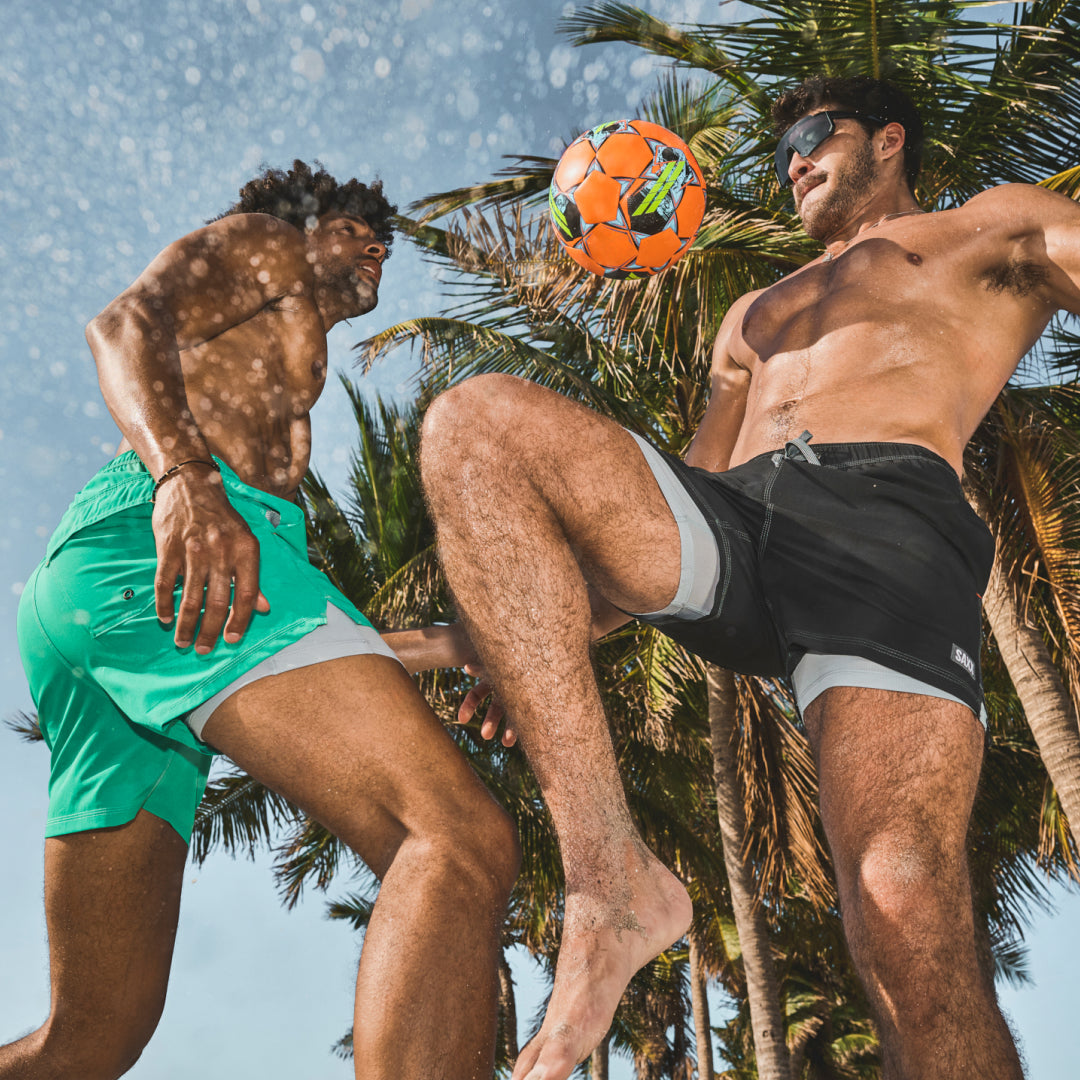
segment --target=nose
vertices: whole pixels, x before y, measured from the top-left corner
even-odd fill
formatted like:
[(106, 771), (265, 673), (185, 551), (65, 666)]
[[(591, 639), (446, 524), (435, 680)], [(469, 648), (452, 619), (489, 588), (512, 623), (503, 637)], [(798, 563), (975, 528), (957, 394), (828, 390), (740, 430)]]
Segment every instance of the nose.
[(794, 184), (804, 175), (811, 171), (814, 167), (814, 162), (809, 158), (804, 157), (796, 151), (792, 151), (792, 155), (788, 167), (788, 174), (790, 181)]
[(387, 248), (385, 244), (377, 240), (371, 240), (366, 243), (364, 249), (365, 255), (376, 259), (381, 264), (385, 260), (387, 253)]

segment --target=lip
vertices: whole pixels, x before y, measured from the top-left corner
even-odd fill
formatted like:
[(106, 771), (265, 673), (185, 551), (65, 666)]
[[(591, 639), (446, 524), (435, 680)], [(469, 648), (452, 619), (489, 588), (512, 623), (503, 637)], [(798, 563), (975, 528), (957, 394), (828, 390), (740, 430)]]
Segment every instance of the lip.
[(800, 204), (811, 191), (825, 182), (825, 177), (814, 177), (809, 178), (805, 181), (800, 181), (795, 187), (796, 196)]
[(373, 260), (363, 260), (358, 267), (358, 272), (365, 272), (378, 284), (381, 280), (381, 264)]

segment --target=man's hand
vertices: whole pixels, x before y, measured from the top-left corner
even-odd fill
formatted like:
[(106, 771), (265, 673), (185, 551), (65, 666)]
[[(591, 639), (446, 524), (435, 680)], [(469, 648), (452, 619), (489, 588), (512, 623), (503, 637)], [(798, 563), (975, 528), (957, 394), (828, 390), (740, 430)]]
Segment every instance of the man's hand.
[[(494, 693), (494, 688), (480, 662), (476, 660), (465, 664), (464, 671), (479, 680), (463, 700), (458, 712), (457, 721), (460, 725), (469, 723), (484, 700)], [(492, 697), (479, 732), (483, 738), (489, 740), (494, 738), (505, 715), (502, 704), (497, 697)], [(501, 740), (504, 747), (511, 747), (516, 743), (517, 737), (511, 720), (507, 719)]]
[[(220, 477), (197, 468), (175, 475), (159, 490), (152, 518), (158, 562), (155, 580), (155, 601), (158, 620), (168, 625), (176, 615), (175, 643), (183, 649), (195, 642), (196, 653), (210, 653), (224, 627), (224, 640), (236, 644), (246, 630), (253, 610), (269, 612), (269, 603), (259, 589), (259, 544), (245, 522), (228, 503)], [(173, 591), (178, 577), (184, 582), (178, 611), (174, 609)]]

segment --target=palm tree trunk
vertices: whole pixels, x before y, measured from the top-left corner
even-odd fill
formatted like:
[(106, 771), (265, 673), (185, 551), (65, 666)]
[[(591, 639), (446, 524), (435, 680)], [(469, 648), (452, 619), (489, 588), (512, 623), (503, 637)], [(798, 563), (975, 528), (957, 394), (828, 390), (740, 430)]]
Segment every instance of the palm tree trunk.
[(500, 955), (498, 971), (498, 1002), (502, 1020), (504, 1052), (509, 1063), (516, 1061), (518, 1054), (516, 1002), (512, 973), (504, 951)]
[(609, 1072), (609, 1043), (608, 1036), (605, 1036), (593, 1051), (590, 1060), (590, 1074), (591, 1080), (608, 1080)]
[(995, 639), (1023, 708), (1043, 761), (1075, 837), (1080, 826), (1080, 736), (1076, 711), (1040, 633), (1023, 620), (1015, 597), (999, 565), (995, 564), (984, 598), (984, 607)]
[(780, 998), (764, 911), (756, 898), (751, 869), (743, 857), (746, 823), (735, 758), (736, 698), (734, 677), (730, 671), (707, 664), (708, 705), (719, 822), (736, 926), (742, 952), (759, 1080), (790, 1080), (790, 1070)]
[(689, 935), (689, 959), (691, 995), (697, 1054), (697, 1070), (698, 1080), (713, 1080), (714, 1071), (712, 1051), (712, 1039), (709, 1006), (706, 993), (706, 980), (702, 966), (697, 933), (692, 930)]

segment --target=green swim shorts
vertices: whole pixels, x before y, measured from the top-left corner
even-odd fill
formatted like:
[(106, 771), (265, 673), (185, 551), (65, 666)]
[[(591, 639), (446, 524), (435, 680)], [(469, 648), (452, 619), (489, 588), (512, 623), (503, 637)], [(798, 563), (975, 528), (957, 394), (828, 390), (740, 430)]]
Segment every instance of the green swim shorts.
[(142, 808), (169, 822), (187, 841), (215, 751), (197, 739), (184, 721), (187, 713), (228, 686), (245, 672), (324, 623), (329, 602), (364, 627), (371, 624), (308, 560), (305, 521), (299, 506), (245, 484), (219, 460), (226, 494), (260, 542), (260, 586), (270, 603), (269, 613), (254, 613), (246, 633), (236, 645), (220, 639), (208, 655), (175, 647), (173, 629), (156, 618), (153, 586), (157, 559), (151, 523), (153, 479), (134, 452), (127, 452), (98, 472), (70, 505), (48, 545), (46, 555), (24, 588), (18, 615), (19, 647), (51, 761), (47, 836), (125, 824)]

